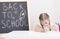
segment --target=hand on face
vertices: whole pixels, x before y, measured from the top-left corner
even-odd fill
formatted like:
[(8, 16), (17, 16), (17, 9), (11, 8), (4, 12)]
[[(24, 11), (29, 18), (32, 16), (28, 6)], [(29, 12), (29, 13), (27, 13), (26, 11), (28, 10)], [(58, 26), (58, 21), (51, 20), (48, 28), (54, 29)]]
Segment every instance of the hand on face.
[(43, 26), (49, 26), (49, 20), (42, 20), (41, 23)]

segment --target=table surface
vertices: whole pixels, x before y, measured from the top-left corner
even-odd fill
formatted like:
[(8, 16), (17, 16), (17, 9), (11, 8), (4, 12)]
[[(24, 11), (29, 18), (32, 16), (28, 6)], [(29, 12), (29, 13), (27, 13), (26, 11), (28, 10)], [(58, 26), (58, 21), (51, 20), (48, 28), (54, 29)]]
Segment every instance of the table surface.
[(0, 37), (3, 37), (5, 39), (60, 39), (60, 32), (50, 32), (52, 31), (48, 32), (43, 32), (45, 33), (40, 32), (28, 31), (11, 31), (13, 32), (2, 34), (0, 34)]

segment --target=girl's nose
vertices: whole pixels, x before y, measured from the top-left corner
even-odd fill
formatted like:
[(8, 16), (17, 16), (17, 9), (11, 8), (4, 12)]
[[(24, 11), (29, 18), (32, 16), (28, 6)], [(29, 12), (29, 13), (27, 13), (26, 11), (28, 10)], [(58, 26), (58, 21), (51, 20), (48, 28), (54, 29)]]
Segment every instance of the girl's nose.
[(47, 24), (47, 22), (44, 23)]

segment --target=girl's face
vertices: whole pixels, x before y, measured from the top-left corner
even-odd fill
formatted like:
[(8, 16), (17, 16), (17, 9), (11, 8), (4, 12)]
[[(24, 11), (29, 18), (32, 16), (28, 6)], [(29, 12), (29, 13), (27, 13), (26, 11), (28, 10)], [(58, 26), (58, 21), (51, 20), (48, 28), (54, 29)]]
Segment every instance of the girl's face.
[(46, 20), (41, 20), (40, 23), (44, 26), (48, 26), (50, 22), (49, 23), (49, 19), (44, 19)]

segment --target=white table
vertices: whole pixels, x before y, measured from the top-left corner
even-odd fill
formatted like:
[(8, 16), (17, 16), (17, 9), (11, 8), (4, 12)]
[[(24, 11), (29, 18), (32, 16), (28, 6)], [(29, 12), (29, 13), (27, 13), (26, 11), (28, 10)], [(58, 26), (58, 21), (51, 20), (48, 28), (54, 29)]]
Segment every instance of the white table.
[(60, 39), (60, 32), (46, 32), (44, 33), (31, 31), (15, 31), (8, 33), (4, 34), (0, 34), (0, 37), (4, 37), (4, 39)]

